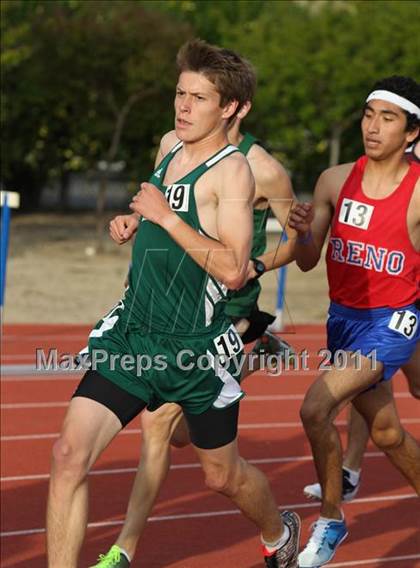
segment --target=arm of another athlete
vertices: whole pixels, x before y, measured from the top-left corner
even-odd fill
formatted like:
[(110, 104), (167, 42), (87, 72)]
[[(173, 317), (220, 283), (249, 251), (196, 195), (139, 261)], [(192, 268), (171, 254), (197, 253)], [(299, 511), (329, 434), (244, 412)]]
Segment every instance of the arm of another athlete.
[[(135, 213), (132, 214), (120, 215), (111, 220), (109, 228), (111, 237), (117, 244), (121, 245), (126, 243), (134, 236), (137, 231), (139, 223), (139, 216)], [(176, 144), (179, 141), (174, 130), (165, 134), (162, 138), (155, 159), (154, 166), (155, 170), (165, 156)]]
[(162, 226), (179, 245), (206, 271), (222, 282), (230, 289), (238, 289), (244, 284), (252, 238), (252, 202), (254, 194), (254, 179), (245, 158), (238, 153), (226, 158), (221, 162), (217, 178), (220, 182), (214, 192), (214, 196), (217, 201), (216, 216), (217, 240), (201, 234), (185, 222), (171, 209), (162, 193), (153, 184), (143, 183), (141, 191), (134, 198), (130, 207), (138, 213), (146, 216), (148, 220)]
[(337, 192), (335, 167), (323, 172), (318, 180), (315, 190), (313, 203), (306, 202), (297, 204), (292, 210), (289, 221), (290, 226), (297, 231), (297, 237), (295, 248), (295, 254), (296, 262), (301, 270), (308, 271), (315, 267), (319, 260), (325, 240), (332, 218), (333, 212), (334, 192)]
[(287, 236), (287, 240), (281, 237), (275, 249), (266, 252), (257, 258), (263, 262), (267, 270), (276, 269), (294, 260), (294, 250), (296, 238), (296, 231), (290, 227), (288, 223), (289, 217), (295, 198), (289, 176), (283, 166), (271, 156), (265, 152), (262, 148), (258, 148), (258, 152), (264, 152), (259, 161), (255, 163), (255, 167), (253, 167), (253, 163), (250, 159), (250, 164), (254, 175), (259, 194), (267, 201), (269, 206), (285, 232)]

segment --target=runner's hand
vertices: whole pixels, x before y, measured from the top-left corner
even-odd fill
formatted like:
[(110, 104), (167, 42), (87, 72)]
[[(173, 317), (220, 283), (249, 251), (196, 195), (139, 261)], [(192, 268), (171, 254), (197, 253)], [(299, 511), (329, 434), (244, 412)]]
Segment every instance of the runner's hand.
[(298, 232), (299, 236), (304, 236), (308, 234), (310, 230), (312, 222), (314, 218), (314, 213), (313, 204), (308, 202), (302, 202), (304, 203), (299, 203), (292, 208), (291, 213), (289, 219), (289, 223), (290, 227), (294, 229)]
[(141, 184), (141, 189), (134, 197), (129, 207), (138, 215), (142, 216), (149, 221), (162, 226), (167, 219), (176, 215), (170, 207), (167, 200), (162, 192), (157, 187), (150, 183), (146, 182)]
[(119, 245), (123, 244), (130, 240), (137, 230), (139, 222), (138, 216), (134, 214), (129, 215), (124, 215), (116, 216), (110, 223), (109, 229), (111, 238)]

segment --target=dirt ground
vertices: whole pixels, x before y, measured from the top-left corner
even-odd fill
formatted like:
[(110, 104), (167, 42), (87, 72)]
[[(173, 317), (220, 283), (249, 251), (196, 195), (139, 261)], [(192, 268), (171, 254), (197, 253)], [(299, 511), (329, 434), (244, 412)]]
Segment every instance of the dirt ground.
[[(68, 215), (48, 214), (12, 215), (4, 319), (5, 323), (95, 323), (121, 296), (132, 247), (127, 245), (119, 247), (108, 238), (104, 254), (95, 254), (95, 223), (93, 214), (76, 214)], [(302, 273), (294, 263), (288, 269), (286, 292), (285, 324), (325, 321), (328, 302), (324, 261), (310, 273)], [(277, 270), (262, 276), (263, 291), (260, 303), (261, 308), (271, 312), (275, 310), (277, 290)], [(269, 246), (275, 246), (275, 237), (270, 236)]]

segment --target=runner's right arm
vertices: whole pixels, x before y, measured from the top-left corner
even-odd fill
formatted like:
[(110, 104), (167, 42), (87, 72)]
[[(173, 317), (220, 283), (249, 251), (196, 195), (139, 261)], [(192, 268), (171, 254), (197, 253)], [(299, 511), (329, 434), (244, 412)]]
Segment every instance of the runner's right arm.
[[(111, 220), (109, 228), (111, 238), (119, 245), (125, 244), (127, 242), (132, 238), (138, 229), (139, 219), (138, 215), (131, 213), (133, 214), (119, 215)], [(154, 168), (156, 169), (158, 165), (169, 151), (174, 147), (178, 140), (174, 131), (170, 131), (163, 136), (160, 142), (159, 148), (155, 158)]]
[(316, 266), (320, 258), (325, 239), (333, 216), (333, 209), (331, 196), (334, 189), (334, 185), (335, 177), (334, 173), (335, 167), (323, 172), (319, 178), (314, 193), (314, 201), (311, 203), (307, 202), (299, 203), (292, 209), (289, 221), (289, 225), (297, 231), (297, 237), (295, 249), (295, 254), (296, 262), (300, 269), (306, 272), (310, 270)]

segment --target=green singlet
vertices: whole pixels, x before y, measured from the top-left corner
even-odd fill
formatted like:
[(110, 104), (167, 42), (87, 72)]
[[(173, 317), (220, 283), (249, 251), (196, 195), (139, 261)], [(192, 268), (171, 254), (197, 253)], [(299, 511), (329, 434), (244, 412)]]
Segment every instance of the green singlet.
[[(202, 268), (158, 225), (143, 218), (139, 225), (134, 245), (128, 287), (122, 300), (93, 329), (89, 338), (89, 351), (96, 370), (102, 375), (147, 403), (149, 410), (154, 410), (165, 402), (178, 402), (190, 414), (200, 414), (210, 407), (223, 408), (238, 401), (244, 395), (239, 385), (240, 369), (236, 364), (236, 357), (241, 355), (243, 347), (240, 337), (225, 312), (227, 288)], [(174, 184), (164, 187), (163, 182), (169, 164), (183, 144), (179, 143), (166, 155), (149, 180), (165, 195), (172, 210), (198, 232), (204, 233), (199, 221), (195, 198), (195, 184), (200, 177), (221, 160), (239, 150), (230, 144)], [(129, 356), (137, 359), (134, 368), (126, 369)]]
[[(261, 286), (258, 280), (252, 280), (241, 289), (232, 293), (229, 297), (225, 310), (226, 315), (232, 318), (248, 318), (256, 307), (261, 290)], [(251, 252), (251, 258), (255, 258), (263, 254), (266, 248), (266, 227), (268, 215), (268, 209), (253, 209), (253, 240)], [(238, 147), (239, 151), (246, 156), (253, 144), (258, 143), (257, 139), (247, 132)]]

